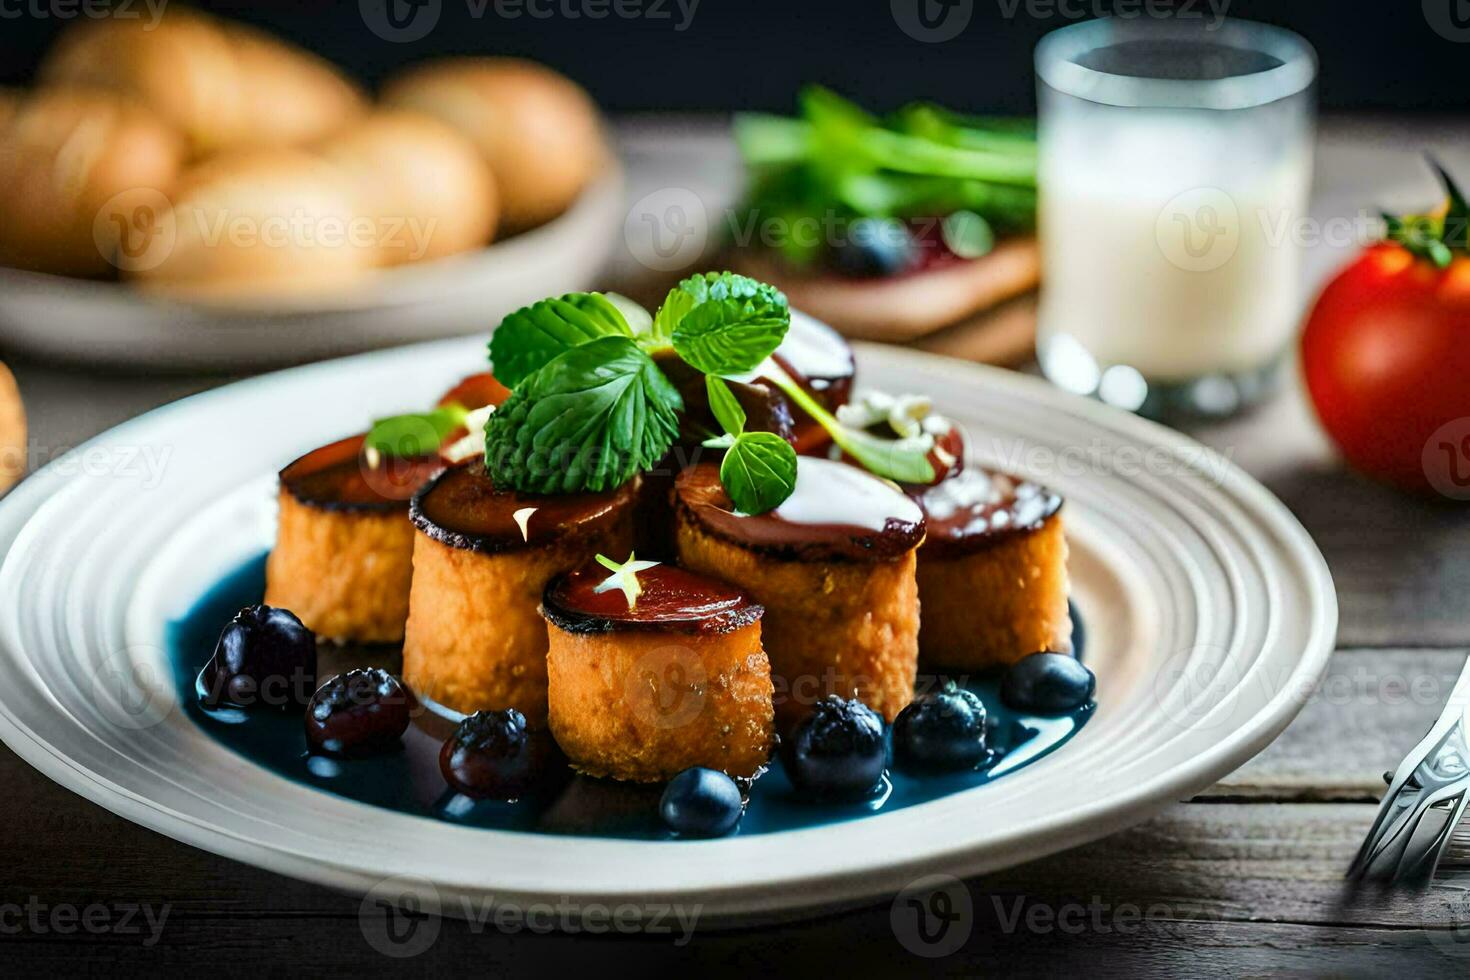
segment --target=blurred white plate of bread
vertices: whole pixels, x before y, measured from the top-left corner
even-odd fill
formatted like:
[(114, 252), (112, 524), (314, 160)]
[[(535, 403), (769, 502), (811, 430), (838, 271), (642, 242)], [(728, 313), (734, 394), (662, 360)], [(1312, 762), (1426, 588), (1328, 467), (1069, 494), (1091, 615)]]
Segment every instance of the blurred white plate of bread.
[(63, 31), (28, 90), (0, 90), (0, 348), (59, 358), (145, 367), (234, 368), (312, 359), (368, 348), (478, 331), (535, 298), (592, 285), (615, 241), (623, 218), (622, 177), (592, 99), (572, 81), (544, 66), (512, 58), (449, 58), (413, 65), (385, 80), (375, 100), (330, 64), (253, 28), (173, 6), (155, 23), (141, 18), (82, 21)]

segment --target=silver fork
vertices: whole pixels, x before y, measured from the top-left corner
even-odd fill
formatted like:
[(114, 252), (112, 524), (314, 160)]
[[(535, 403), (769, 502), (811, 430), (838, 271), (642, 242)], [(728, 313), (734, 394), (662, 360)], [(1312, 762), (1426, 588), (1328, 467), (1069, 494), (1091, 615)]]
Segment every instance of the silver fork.
[(1428, 733), (1396, 768), (1373, 826), (1348, 871), (1348, 877), (1427, 886), (1470, 799), (1470, 656), (1466, 659), (1444, 710)]

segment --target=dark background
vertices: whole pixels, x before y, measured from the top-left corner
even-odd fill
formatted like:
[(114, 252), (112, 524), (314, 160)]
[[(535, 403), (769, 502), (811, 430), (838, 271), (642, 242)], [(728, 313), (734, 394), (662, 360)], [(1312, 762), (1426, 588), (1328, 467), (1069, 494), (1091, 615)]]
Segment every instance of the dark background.
[[(619, 0), (663, 16), (588, 18), (584, 0), (415, 0), (441, 4), (436, 27), (414, 42), (387, 42), (368, 29), (358, 1), (291, 3), (206, 0), (195, 5), (271, 29), (329, 57), (370, 83), (405, 63), (444, 53), (492, 53), (531, 56), (576, 77), (609, 110), (728, 110), (738, 108), (787, 109), (800, 83), (820, 80), (879, 109), (924, 96), (964, 109), (1028, 113), (1034, 109), (1031, 51), (1036, 40), (1049, 30), (1114, 7), (1114, 0), (950, 0), (973, 5), (968, 26), (952, 41), (922, 44), (899, 30), (888, 0), (700, 0), (685, 30), (676, 0)], [(1470, 3), (1465, 0), (1216, 0), (1236, 16), (1287, 26), (1305, 35), (1318, 49), (1322, 64), (1320, 96), (1328, 110), (1465, 111), (1467, 67), (1470, 62)], [(82, 0), (0, 0), (0, 81), (14, 84), (26, 81), (53, 36), (71, 21), (58, 14)], [(1434, 31), (1425, 10), (1437, 3), (1466, 26), (1459, 44)], [(1189, 4), (1192, 13), (1210, 15), (1204, 0), (1147, 0), (1152, 9)], [(506, 3), (536, 4), (543, 16), (502, 17)], [(566, 5), (584, 14), (573, 19), (561, 12)]]

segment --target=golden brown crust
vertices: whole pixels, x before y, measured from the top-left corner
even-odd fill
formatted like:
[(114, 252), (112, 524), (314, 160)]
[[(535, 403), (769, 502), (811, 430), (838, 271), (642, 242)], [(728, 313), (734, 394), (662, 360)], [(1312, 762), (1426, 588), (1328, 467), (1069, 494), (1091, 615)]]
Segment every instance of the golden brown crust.
[(13, 375), (4, 363), (0, 361), (0, 494), (10, 488), (24, 475), (27, 458), (26, 436), (27, 426), (22, 400)]
[(766, 764), (775, 743), (770, 665), (761, 647), (761, 625), (757, 621), (735, 631), (694, 636), (662, 633), (571, 633), (552, 626), (547, 660), (550, 730), (574, 767), (591, 775), (629, 781), (650, 782), (666, 780), (688, 767), (705, 766), (739, 777), (750, 777)]
[(974, 669), (1010, 664), (1038, 650), (1070, 651), (1071, 624), (1068, 603), (1067, 548), (1061, 513), (1056, 513), (1037, 530), (1007, 537), (990, 548), (945, 559), (920, 550), (917, 575), (923, 614), (919, 638), (921, 656), (927, 667)]
[(591, 560), (596, 553), (626, 554), (632, 545), (631, 507), (625, 507), (622, 516), (596, 533), (535, 548), (486, 553), (451, 547), (420, 531), (414, 531), (413, 578), (403, 652), (403, 677), (414, 691), (457, 711), (468, 712), (516, 707), (535, 725), (545, 720), (547, 627), (538, 606), (549, 579)]
[(170, 9), (156, 24), (146, 17), (81, 20), (63, 34), (40, 69), (44, 83), (82, 84), (128, 94), (176, 125), (185, 135), (196, 158), (225, 148), (298, 144), (317, 139), (365, 112), (366, 96), (326, 61), (252, 28), (182, 9)]
[(0, 131), (4, 128), (19, 108), (24, 98), (22, 90), (5, 86), (0, 86)]
[(687, 568), (738, 585), (764, 606), (763, 639), (777, 687), (776, 712), (787, 718), (798, 715), (826, 694), (857, 696), (891, 721), (912, 698), (918, 650), (919, 608), (913, 549), (892, 561), (864, 563), (792, 561), (761, 555), (710, 534), (681, 510), (676, 518), (679, 561)]
[(280, 512), (276, 544), (267, 561), (266, 604), (291, 609), (309, 628), (326, 638), (367, 643), (389, 643), (403, 640), (412, 572), (413, 530), (403, 509), (386, 511), (325, 509), (300, 502), (287, 491), (279, 492)]
[(999, 242), (993, 251), (980, 258), (890, 278), (854, 279), (830, 275), (791, 274), (763, 255), (748, 250), (732, 254), (731, 267), (779, 287), (788, 297), (792, 306), (830, 324), (849, 337), (891, 342), (906, 342), (932, 333), (1036, 288), (1041, 278), (1040, 252), (1034, 237), (1016, 237)]
[(607, 161), (609, 155), (596, 107), (583, 89), (569, 79), (539, 64), (512, 58), (448, 58), (413, 68), (386, 83), (381, 96), (386, 104), (435, 116), (462, 132), (477, 144), (495, 174), (507, 229), (514, 232), (542, 224), (566, 210)]
[(262, 296), (311, 295), (343, 290), (365, 279), (379, 256), (374, 243), (355, 232), (355, 199), (343, 174), (329, 162), (300, 150), (262, 149), (216, 157), (184, 173), (172, 195), (172, 210), (164, 216), (165, 230), (154, 239), (154, 250), (140, 256), (131, 265), (137, 282), (146, 289), (202, 301), (256, 301)]
[(429, 260), (482, 247), (492, 239), (498, 218), (498, 194), (490, 167), (470, 140), (439, 120), (415, 112), (388, 110), (373, 113), (324, 141), (317, 149), (339, 167), (352, 183), (361, 215), (372, 218), (379, 228), (379, 263), (386, 266)]
[(176, 180), (184, 149), (178, 134), (148, 110), (112, 93), (65, 88), (39, 91), (20, 104), (0, 134), (0, 264), (63, 275), (94, 276), (109, 274), (120, 260), (119, 250), (142, 247)]

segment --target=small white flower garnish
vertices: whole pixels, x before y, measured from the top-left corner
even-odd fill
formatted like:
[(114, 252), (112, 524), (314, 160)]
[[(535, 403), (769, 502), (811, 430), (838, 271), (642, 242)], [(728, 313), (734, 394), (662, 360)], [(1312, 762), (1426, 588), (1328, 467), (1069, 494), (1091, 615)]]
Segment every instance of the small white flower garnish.
[(921, 434), (923, 420), (929, 416), (932, 410), (932, 401), (928, 396), (918, 395), (903, 395), (894, 400), (887, 417), (888, 425), (901, 437), (909, 437)]
[(852, 429), (868, 429), (877, 425), (886, 425), (899, 439), (942, 435), (950, 429), (950, 423), (941, 416), (933, 415), (932, 399), (928, 395), (906, 394), (895, 397), (881, 391), (869, 391), (861, 394), (854, 400), (836, 410), (838, 420)]
[(599, 553), (595, 557), (597, 562), (612, 572), (610, 576), (594, 588), (594, 593), (600, 594), (616, 588), (624, 593), (630, 610), (635, 608), (637, 597), (642, 594), (643, 589), (637, 578), (637, 573), (654, 567), (662, 563), (656, 561), (636, 560), (635, 554), (630, 552), (628, 559), (625, 563), (619, 563)]
[(837, 408), (836, 415), (841, 423), (852, 428), (863, 429), (887, 420), (895, 402), (892, 396), (880, 391), (867, 391), (854, 400)]
[(529, 542), (528, 522), (530, 518), (539, 508), (534, 507), (527, 507), (516, 510), (512, 515), (520, 529), (523, 536), (523, 540)]
[(495, 409), (494, 405), (488, 405), (470, 412), (465, 417), (464, 426), (468, 430), (465, 436), (441, 450), (441, 456), (450, 462), (457, 463), (485, 453), (485, 426)]

